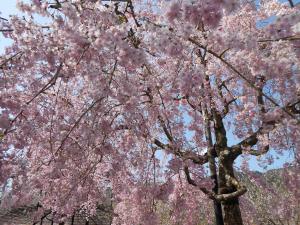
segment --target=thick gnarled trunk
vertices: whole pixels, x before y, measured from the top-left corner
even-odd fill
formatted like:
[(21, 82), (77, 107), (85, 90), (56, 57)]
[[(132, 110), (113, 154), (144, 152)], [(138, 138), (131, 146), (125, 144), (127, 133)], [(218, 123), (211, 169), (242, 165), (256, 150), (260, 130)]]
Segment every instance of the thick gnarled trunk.
[(222, 203), (224, 225), (243, 225), (243, 223), (240, 209), (239, 205), (239, 201), (236, 197), (236, 199), (232, 199), (228, 201)]
[[(231, 198), (222, 202), (222, 206), (223, 216), (224, 225), (243, 225), (243, 222), (240, 209), (238, 196), (234, 198)], [(231, 160), (226, 160), (226, 159), (220, 161), (219, 174), (219, 194), (229, 194), (234, 192), (238, 189), (231, 184), (230, 184), (226, 178), (226, 175), (231, 177), (235, 179), (235, 177), (233, 167), (233, 161)]]

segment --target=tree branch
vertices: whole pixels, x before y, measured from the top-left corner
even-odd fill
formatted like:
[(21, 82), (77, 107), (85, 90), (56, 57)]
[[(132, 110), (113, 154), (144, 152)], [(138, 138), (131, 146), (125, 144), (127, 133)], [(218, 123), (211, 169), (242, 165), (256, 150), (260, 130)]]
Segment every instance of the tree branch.
[(224, 194), (220, 194), (216, 195), (216, 199), (219, 201), (226, 201), (231, 199), (236, 198), (242, 195), (247, 192), (247, 190), (245, 186), (240, 184), (240, 182), (235, 178), (227, 174), (225, 177), (226, 181), (230, 184), (236, 188), (236, 191), (235, 191), (231, 193)]
[(170, 142), (173, 142), (174, 140), (170, 132), (166, 126), (164, 121), (161, 116), (158, 116), (158, 118), (163, 129), (163, 130), (167, 137)]
[[(74, 124), (63, 139), (60, 145), (56, 151), (55, 154), (55, 156), (58, 152), (63, 146), (65, 142), (68, 138), (69, 136), (72, 132), (78, 125), (82, 119), (96, 104), (100, 102), (105, 98), (103, 97), (100, 98), (92, 103), (80, 116), (76, 121)], [(51, 160), (50, 161), (51, 163)]]
[(42, 93), (43, 93), (47, 90), (54, 85), (55, 85), (56, 81), (60, 74), (60, 72), (62, 68), (63, 64), (61, 63), (58, 67), (56, 72), (53, 77), (49, 80), (45, 86), (28, 101), (27, 100), (26, 105), (28, 105), (37, 97)]
[(280, 106), (277, 102), (270, 97), (264, 93), (257, 87), (253, 84), (251, 80), (249, 79), (235, 68), (233, 65), (226, 60), (219, 56), (218, 54), (202, 45), (197, 41), (191, 37), (187, 39), (192, 43), (201, 48), (206, 49), (206, 51), (218, 59), (222, 62), (240, 77), (252, 88), (259, 92), (267, 99), (276, 106), (281, 108), (283, 111), (294, 119), (296, 119), (300, 124), (300, 121), (290, 112), (284, 108)]
[(237, 188), (237, 191), (231, 192), (233, 193), (223, 194), (215, 194), (212, 192), (203, 187), (199, 187), (196, 183), (191, 177), (190, 174), (189, 169), (186, 165), (184, 168), (184, 170), (188, 183), (192, 185), (193, 186), (198, 187), (203, 193), (207, 195), (210, 199), (218, 201), (218, 202), (232, 200), (230, 199), (236, 198), (242, 195), (247, 192), (247, 190), (245, 186), (239, 184), (239, 182), (235, 179), (227, 175), (226, 178), (231, 184)]
[(22, 51), (18, 52), (15, 54), (6, 59), (2, 62), (0, 64), (0, 68), (1, 70), (4, 66), (6, 64), (10, 61), (17, 56), (23, 52), (20, 52)]
[[(208, 158), (207, 153), (201, 156), (192, 151), (183, 151), (185, 152), (178, 150), (180, 149), (174, 149), (171, 145), (162, 143), (162, 142), (157, 139), (154, 139), (154, 144), (158, 146), (159, 148), (164, 149), (164, 150), (169, 149), (173, 150), (174, 154), (179, 157), (185, 160), (192, 160), (195, 164), (199, 164), (202, 165), (208, 162)], [(216, 155), (213, 156), (216, 157)]]
[(259, 43), (270, 42), (285, 41), (293, 41), (300, 40), (300, 36), (294, 35), (295, 36), (290, 36), (284, 37), (273, 39), (263, 39), (256, 41)]
[(191, 177), (190, 174), (189, 169), (186, 165), (184, 168), (184, 173), (185, 171), (186, 178), (189, 184), (191, 184), (193, 186), (197, 187), (205, 194), (211, 199), (214, 200), (216, 200), (216, 195), (212, 192), (203, 187), (199, 187), (196, 183)]
[(246, 187), (244, 187), (234, 192), (226, 194), (219, 194), (215, 196), (216, 200), (219, 201), (227, 201), (231, 199), (236, 198), (242, 195), (247, 192), (247, 191)]
[(292, 8), (295, 6), (293, 2), (293, 0), (288, 0), (289, 3)]
[(262, 150), (256, 150), (252, 149), (248, 150), (242, 150), (243, 153), (248, 154), (255, 156), (260, 156), (267, 153), (269, 150), (269, 145), (265, 146)]

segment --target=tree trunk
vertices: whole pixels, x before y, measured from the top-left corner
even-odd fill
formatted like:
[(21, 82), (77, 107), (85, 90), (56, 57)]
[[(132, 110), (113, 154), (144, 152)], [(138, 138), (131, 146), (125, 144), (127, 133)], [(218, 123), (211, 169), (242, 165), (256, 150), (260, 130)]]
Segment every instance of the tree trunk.
[(220, 203), (216, 201), (214, 201), (214, 209), (215, 213), (216, 225), (224, 225), (223, 217), (222, 212), (222, 208)]
[[(212, 138), (211, 134), (210, 121), (208, 118), (208, 113), (207, 108), (203, 107), (202, 111), (203, 111), (204, 116), (205, 120), (205, 135), (208, 147), (208, 161), (210, 174), (210, 178), (214, 181), (213, 193), (218, 194), (218, 180), (216, 164), (214, 155), (216, 154), (214, 149), (213, 146)], [(215, 200), (214, 201), (213, 203), (214, 207), (215, 221), (215, 225), (224, 225), (222, 212), (222, 208), (221, 203)]]
[(241, 218), (241, 213), (239, 205), (239, 201), (236, 197), (236, 199), (232, 199), (228, 201), (222, 203), (223, 209), (224, 225), (243, 225), (242, 216)]
[[(210, 146), (208, 150), (208, 161), (210, 174), (210, 178), (214, 181), (214, 186), (212, 191), (216, 194), (218, 194), (218, 179), (216, 165), (215, 159), (212, 152), (212, 147)], [(222, 208), (221, 203), (215, 200), (214, 201), (215, 220), (215, 224), (218, 225), (224, 225), (223, 221)]]
[(74, 225), (75, 215), (75, 213), (74, 213), (71, 219), (71, 225)]
[[(230, 199), (222, 202), (223, 213), (223, 217), (224, 225), (243, 225), (243, 224), (239, 203), (238, 197), (236, 198)], [(222, 160), (220, 161), (219, 172), (219, 194), (224, 194), (231, 193), (237, 190), (236, 189), (236, 188), (226, 182), (225, 174), (226, 176), (226, 174), (232, 176), (230, 177), (235, 177), (233, 170), (233, 161)]]

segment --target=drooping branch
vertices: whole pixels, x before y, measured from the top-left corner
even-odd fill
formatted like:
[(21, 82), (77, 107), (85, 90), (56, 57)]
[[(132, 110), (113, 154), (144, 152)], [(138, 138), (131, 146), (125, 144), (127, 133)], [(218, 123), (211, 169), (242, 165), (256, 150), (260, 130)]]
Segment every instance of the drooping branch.
[(215, 200), (216, 199), (216, 195), (214, 193), (203, 187), (199, 187), (193, 179), (191, 178), (188, 166), (186, 166), (185, 165), (184, 170), (188, 183), (192, 185), (193, 186), (197, 187), (205, 194), (211, 199)]
[[(71, 128), (61, 142), (60, 146), (57, 149), (55, 153), (55, 155), (61, 150), (64, 144), (70, 135), (73, 131), (78, 125), (84, 116), (92, 109), (93, 109), (94, 106), (102, 101), (105, 97), (102, 97), (92, 103), (79, 117), (75, 122)], [(49, 164), (51, 162), (50, 160)]]

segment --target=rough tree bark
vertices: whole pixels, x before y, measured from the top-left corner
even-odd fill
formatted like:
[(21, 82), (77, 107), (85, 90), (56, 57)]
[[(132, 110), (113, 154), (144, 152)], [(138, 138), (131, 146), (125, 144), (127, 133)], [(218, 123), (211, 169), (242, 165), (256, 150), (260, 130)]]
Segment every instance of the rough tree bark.
[[(211, 133), (210, 122), (208, 114), (207, 109), (208, 108), (204, 107), (203, 112), (205, 120), (205, 134), (206, 140), (208, 144), (208, 152), (207, 150), (208, 156), (208, 161), (211, 179), (214, 181), (213, 193), (218, 194), (218, 181), (216, 165), (215, 158), (215, 152), (213, 146), (212, 138)], [(224, 225), (222, 212), (222, 208), (221, 203), (216, 200), (215, 199), (213, 203), (214, 207), (215, 219), (215, 224), (218, 225)]]
[[(216, 154), (215, 149), (213, 143), (212, 133), (211, 126), (211, 116), (208, 111), (208, 108), (211, 108), (214, 112), (215, 108), (211, 94), (209, 94), (209, 107), (204, 103), (200, 104), (202, 109), (202, 113), (204, 117), (205, 135), (206, 140), (208, 149), (207, 148), (208, 162), (210, 173), (210, 177), (214, 182), (214, 186), (212, 190), (214, 194), (218, 194), (218, 188), (219, 190), (218, 181), (218, 177), (216, 163), (215, 158)], [(215, 224), (218, 225), (224, 225), (222, 209), (221, 203), (215, 199), (214, 198), (213, 202), (215, 218)], [(199, 56), (201, 60), (201, 62), (206, 68), (205, 53), (201, 55), (201, 50), (199, 50)], [(206, 84), (211, 91), (211, 88), (210, 79), (208, 75), (205, 77), (207, 83)]]
[(224, 225), (243, 225), (240, 208), (239, 206), (239, 202), (238, 198), (234, 198), (225, 202), (222, 204), (224, 213)]
[[(243, 223), (239, 204), (239, 200), (238, 197), (237, 197), (226, 200), (222, 202), (223, 215), (224, 225), (243, 225)], [(237, 191), (237, 189), (226, 181), (226, 175), (229, 171), (231, 177), (235, 178), (233, 172), (233, 164), (234, 163), (221, 161), (220, 163), (219, 172), (219, 194), (228, 194)]]
[[(214, 125), (216, 140), (215, 146), (216, 152), (218, 156), (219, 162), (219, 166), (218, 170), (219, 174), (218, 180), (219, 192), (218, 194), (232, 194), (238, 191), (236, 186), (231, 180), (237, 181), (234, 174), (233, 163), (235, 158), (231, 152), (227, 145), (227, 141), (226, 132), (221, 115), (215, 111), (213, 111)], [(243, 222), (240, 209), (239, 204), (238, 196), (231, 198), (226, 199), (221, 201), (223, 212), (223, 217), (224, 225), (243, 225)]]

